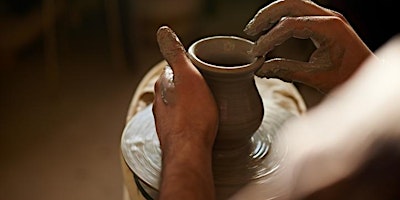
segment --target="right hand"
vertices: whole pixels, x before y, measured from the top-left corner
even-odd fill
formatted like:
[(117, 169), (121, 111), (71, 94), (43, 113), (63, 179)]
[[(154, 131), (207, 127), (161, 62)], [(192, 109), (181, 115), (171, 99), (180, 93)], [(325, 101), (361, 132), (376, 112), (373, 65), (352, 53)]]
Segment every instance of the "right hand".
[(346, 20), (340, 13), (324, 8), (308, 0), (278, 0), (260, 10), (248, 24), (244, 31), (249, 35), (255, 36), (265, 31), (269, 31), (258, 39), (252, 53), (256, 56), (263, 56), (290, 38), (311, 39), (316, 47), (316, 49), (310, 57), (308, 62), (304, 62), (282, 58), (275, 58), (267, 61), (256, 73), (258, 77), (279, 78), (286, 81), (303, 83), (324, 93), (328, 92), (338, 85), (346, 81), (358, 68), (367, 57), (374, 55), (359, 37)]
[(188, 58), (187, 53), (174, 31), (166, 26), (161, 26), (157, 33), (157, 39), (162, 54), (170, 67), (165, 68), (164, 73), (161, 74), (155, 85), (155, 97), (153, 107), (153, 112), (155, 119), (156, 130), (159, 138), (162, 151), (164, 156), (172, 149), (177, 149), (182, 156), (183, 153), (183, 146), (187, 146), (191, 147), (190, 151), (187, 155), (192, 155), (194, 147), (199, 147), (207, 156), (211, 156), (211, 152), (218, 127), (218, 111), (216, 103), (210, 89), (201, 74)]
[(155, 85), (155, 95), (153, 107), (153, 111), (157, 135), (159, 139), (162, 152), (162, 168), (159, 199), (206, 199), (210, 200), (214, 199), (215, 191), (212, 173), (212, 149), (218, 128), (218, 108), (211, 91), (202, 75), (187, 57), (187, 53), (176, 34), (167, 25), (159, 28), (157, 35), (157, 40), (162, 54), (169, 66), (164, 69), (164, 73), (161, 74)]
[(400, 97), (400, 80), (398, 76), (400, 72), (400, 34), (381, 47), (375, 54), (383, 60), (369, 58), (363, 63), (358, 72), (317, 107), (304, 116), (285, 124), (279, 133), (284, 139), (275, 143), (277, 149), (288, 149), (285, 159), (280, 165), (282, 171), (278, 174), (280, 182), (274, 183), (288, 189), (290, 197), (286, 199), (399, 199), (400, 193), (398, 189), (400, 182), (400, 174), (398, 170), (400, 166), (400, 105), (398, 101)]

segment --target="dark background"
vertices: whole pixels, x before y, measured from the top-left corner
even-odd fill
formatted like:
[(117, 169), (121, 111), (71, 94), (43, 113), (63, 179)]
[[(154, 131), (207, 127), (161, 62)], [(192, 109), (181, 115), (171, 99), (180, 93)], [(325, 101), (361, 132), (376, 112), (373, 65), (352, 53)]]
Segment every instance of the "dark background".
[[(175, 30), (186, 47), (195, 40), (210, 35), (236, 35), (247, 37), (241, 30), (258, 10), (271, 1), (259, 0), (148, 0), (144, 1), (134, 0), (0, 0), (0, 198), (9, 200), (18, 199), (44, 200), (49, 199), (97, 199), (122, 199), (123, 184), (119, 156), (119, 140), (125, 124), (126, 113), (132, 96), (138, 83), (147, 71), (162, 59), (155, 38), (156, 29), (161, 25), (169, 25)], [(319, 3), (342, 13), (371, 49), (375, 50), (395, 34), (399, 32), (399, 11), (392, 1), (335, 0), (337, 1), (319, 1)], [(293, 49), (302, 49), (300, 45)]]

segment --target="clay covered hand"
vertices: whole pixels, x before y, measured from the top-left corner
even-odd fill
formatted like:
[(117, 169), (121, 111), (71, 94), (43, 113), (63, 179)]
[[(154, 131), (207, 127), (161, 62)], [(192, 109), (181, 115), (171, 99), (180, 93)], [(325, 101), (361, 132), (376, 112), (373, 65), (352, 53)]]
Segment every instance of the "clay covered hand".
[(155, 96), (153, 108), (157, 132), (163, 150), (168, 150), (170, 144), (182, 141), (185, 143), (192, 143), (198, 145), (204, 145), (204, 147), (211, 149), (216, 135), (218, 122), (218, 112), (215, 100), (207, 84), (200, 73), (191, 62), (188, 58), (185, 50), (175, 33), (169, 28), (164, 26), (159, 29), (157, 33), (157, 39), (161, 52), (169, 65), (165, 68), (163, 73), (155, 84)]
[(359, 37), (346, 20), (340, 13), (324, 8), (308, 0), (278, 0), (261, 9), (248, 24), (244, 31), (248, 34), (254, 36), (262, 34), (257, 41), (252, 53), (257, 56), (263, 56), (290, 38), (309, 39), (314, 43), (316, 49), (310, 57), (308, 62), (304, 62), (282, 58), (276, 58), (267, 60), (263, 67), (258, 70), (256, 74), (261, 77), (278, 78), (288, 81), (299, 82), (324, 92), (328, 92), (333, 88), (347, 80), (357, 69), (360, 64), (369, 56), (374, 54), (370, 50)]
[(212, 176), (212, 150), (218, 127), (218, 112), (216, 103), (210, 90), (207, 84), (200, 73), (191, 62), (187, 56), (186, 52), (175, 33), (169, 27), (160, 27), (157, 33), (157, 39), (162, 54), (169, 65), (165, 69), (155, 84), (155, 98), (153, 104), (153, 112), (157, 134), (159, 139), (162, 152), (162, 167), (160, 191), (159, 199), (207, 199), (211, 200), (215, 198), (214, 184)]

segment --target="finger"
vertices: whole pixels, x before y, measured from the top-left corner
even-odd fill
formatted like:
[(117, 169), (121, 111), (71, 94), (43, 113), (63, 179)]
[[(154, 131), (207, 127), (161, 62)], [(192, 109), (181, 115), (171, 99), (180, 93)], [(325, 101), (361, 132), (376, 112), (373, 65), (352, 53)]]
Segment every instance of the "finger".
[(320, 71), (319, 67), (311, 63), (279, 58), (266, 61), (262, 67), (256, 72), (256, 76), (260, 77), (273, 78), (278, 78), (287, 82), (297, 82), (305, 84), (315, 88), (320, 88), (315, 82), (316, 77), (312, 74), (319, 71)]
[(173, 30), (166, 26), (163, 26), (158, 29), (157, 34), (157, 39), (161, 53), (171, 67), (175, 74), (180, 74), (181, 69), (182, 70), (186, 70), (184, 66), (193, 66), (188, 58), (186, 54), (186, 51), (183, 46), (176, 34), (173, 31)]
[(250, 21), (245, 27), (244, 32), (249, 35), (254, 36), (264, 31), (268, 30), (282, 18), (282, 17), (287, 16), (297, 17), (298, 16), (335, 16), (345, 19), (340, 13), (322, 7), (316, 4), (311, 1), (305, 0), (279, 0), (272, 3), (260, 10), (258, 12)]
[[(337, 23), (344, 23), (340, 18), (331, 16), (306, 16), (304, 17), (287, 17), (283, 18), (278, 24), (267, 33), (259, 38), (256, 43), (252, 50), (252, 54), (255, 56), (262, 56), (266, 54), (270, 51), (276, 46), (281, 44), (290, 38), (307, 39), (311, 39), (318, 48), (319, 44), (327, 40), (333, 34), (338, 34), (331, 31), (340, 24)], [(328, 29), (327, 27), (333, 27)]]

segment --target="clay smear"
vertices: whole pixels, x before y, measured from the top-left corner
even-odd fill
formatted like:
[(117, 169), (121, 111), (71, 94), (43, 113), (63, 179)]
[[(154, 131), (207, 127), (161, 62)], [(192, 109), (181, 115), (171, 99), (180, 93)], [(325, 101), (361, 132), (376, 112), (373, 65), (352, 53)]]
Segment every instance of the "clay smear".
[(182, 52), (185, 52), (185, 50), (179, 39), (175, 33), (170, 28), (166, 26), (161, 26), (163, 27), (160, 27), (157, 33), (157, 38), (161, 53), (162, 53), (164, 58), (166, 59), (168, 63), (174, 63), (175, 60), (179, 57)]
[(175, 88), (174, 78), (174, 74), (173, 71), (171, 67), (167, 65), (165, 67), (161, 76), (161, 97), (164, 103), (166, 104), (170, 104), (175, 102), (174, 90)]

